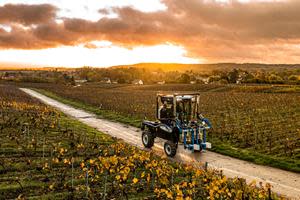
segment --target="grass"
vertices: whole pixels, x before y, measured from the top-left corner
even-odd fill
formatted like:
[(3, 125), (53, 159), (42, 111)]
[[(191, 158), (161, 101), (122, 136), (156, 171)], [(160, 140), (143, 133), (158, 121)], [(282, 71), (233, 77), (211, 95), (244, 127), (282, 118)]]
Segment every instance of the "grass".
[(230, 144), (221, 141), (217, 139), (214, 139), (212, 146), (213, 147), (211, 150), (218, 153), (236, 158), (254, 163), (256, 164), (269, 166), (285, 170), (299, 173), (300, 171), (300, 161), (295, 159), (289, 158), (276, 157), (271, 155), (267, 155), (255, 152), (255, 150), (249, 149), (243, 149), (235, 147)]
[(127, 117), (115, 112), (106, 110), (102, 110), (94, 106), (86, 104), (82, 102), (76, 101), (69, 99), (63, 98), (51, 92), (41, 89), (30, 88), (38, 92), (65, 104), (67, 104), (80, 109), (96, 114), (98, 117), (108, 119), (114, 121), (119, 122), (130, 125), (136, 127), (140, 127), (141, 125), (142, 120), (132, 117)]
[[(294, 172), (300, 172), (300, 160), (296, 160), (291, 158), (286, 158), (269, 155), (258, 153), (253, 149), (244, 149), (235, 147), (231, 144), (223, 142), (218, 139), (214, 138), (211, 151), (243, 160), (251, 162), (256, 164), (269, 166), (277, 168)], [(141, 121), (143, 120), (130, 117), (126, 117), (118, 113), (112, 111), (106, 110), (101, 110), (94, 106), (86, 104), (82, 102), (76, 101), (69, 99), (63, 98), (51, 92), (41, 89), (32, 89), (43, 94), (49, 97), (61, 102), (72, 106), (95, 114), (100, 117), (115, 121), (136, 127), (140, 127)]]

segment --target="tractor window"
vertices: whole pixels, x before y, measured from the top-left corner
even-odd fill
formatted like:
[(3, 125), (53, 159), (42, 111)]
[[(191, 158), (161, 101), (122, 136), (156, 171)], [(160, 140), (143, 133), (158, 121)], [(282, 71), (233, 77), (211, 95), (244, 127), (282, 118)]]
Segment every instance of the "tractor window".
[(196, 119), (197, 111), (197, 98), (193, 97), (195, 98), (192, 98), (191, 105), (191, 119), (194, 120)]
[(173, 98), (171, 97), (161, 97), (159, 101), (158, 102), (158, 119), (167, 119), (174, 118), (173, 109), (174, 111)]
[(190, 120), (192, 112), (191, 114), (192, 107), (191, 105), (191, 101), (187, 100), (184, 100), (179, 103), (179, 104), (181, 108), (181, 113), (179, 113), (179, 115), (182, 121), (184, 121), (188, 122)]
[(195, 99), (182, 99), (184, 100), (177, 101), (176, 110), (176, 114), (179, 120), (182, 121), (188, 122), (195, 118), (196, 116), (197, 103)]

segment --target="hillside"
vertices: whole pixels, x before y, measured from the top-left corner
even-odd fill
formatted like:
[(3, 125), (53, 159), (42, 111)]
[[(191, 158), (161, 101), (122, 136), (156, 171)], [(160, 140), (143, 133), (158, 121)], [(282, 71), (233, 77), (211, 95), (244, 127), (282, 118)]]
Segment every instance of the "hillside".
[[(126, 65), (120, 65), (108, 67), (109, 68), (143, 68), (153, 70), (172, 71), (176, 71), (183, 72), (189, 70), (196, 72), (210, 72), (214, 70), (222, 70), (241, 69), (249, 71), (254, 71), (262, 69), (268, 71), (282, 71), (288, 69), (300, 69), (300, 64), (270, 64), (248, 63), (225, 63), (203, 64), (192, 64), (170, 63), (136, 63), (138, 64)], [(26, 64), (16, 63), (0, 62), (0, 70), (19, 70), (23, 69), (34, 70), (49, 70), (54, 69), (62, 71), (75, 69), (66, 66), (48, 67), (43, 66)], [(94, 68), (103, 68), (105, 67), (93, 66), (87, 66)]]
[(293, 69), (299, 69), (300, 71), (300, 64), (269, 64), (247, 63), (240, 64), (236, 63), (227, 63), (205, 64), (190, 64), (168, 63), (137, 63), (139, 64), (128, 65), (112, 66), (112, 68), (129, 68), (133, 67), (150, 69), (153, 70), (174, 71), (183, 71), (192, 70), (196, 72), (210, 72), (214, 70), (221, 70), (228, 69), (228, 70), (236, 68), (243, 69), (249, 71), (253, 71), (257, 70), (262, 69), (269, 71), (276, 70), (276, 71), (280, 70)]

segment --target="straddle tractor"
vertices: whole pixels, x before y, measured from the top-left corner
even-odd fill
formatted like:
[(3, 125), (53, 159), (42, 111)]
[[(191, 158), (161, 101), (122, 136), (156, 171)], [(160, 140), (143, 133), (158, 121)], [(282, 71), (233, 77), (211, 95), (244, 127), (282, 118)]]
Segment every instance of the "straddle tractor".
[(165, 140), (164, 147), (164, 151), (168, 157), (175, 157), (178, 145), (183, 145), (184, 149), (194, 152), (200, 152), (208, 148), (211, 148), (211, 143), (206, 142), (207, 130), (211, 128), (211, 122), (200, 114), (200, 93), (176, 93), (174, 94), (157, 94), (156, 103), (157, 107), (156, 112), (157, 121), (152, 121), (144, 120), (141, 127), (142, 131), (142, 143), (147, 148), (151, 148), (154, 144), (155, 138), (160, 138)]

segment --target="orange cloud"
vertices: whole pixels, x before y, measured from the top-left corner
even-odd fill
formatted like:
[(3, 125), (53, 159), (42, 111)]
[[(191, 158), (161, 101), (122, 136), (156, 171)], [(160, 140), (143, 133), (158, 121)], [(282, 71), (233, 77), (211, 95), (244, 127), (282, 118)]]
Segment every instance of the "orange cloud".
[[(38, 49), (68, 45), (87, 44), (91, 41), (98, 40), (106, 40), (128, 48), (141, 45), (155, 45), (167, 42), (184, 46), (191, 57), (200, 57), (213, 62), (298, 62), (300, 57), (295, 51), (299, 51), (300, 31), (300, 2), (296, 0), (291, 0), (283, 2), (258, 2), (240, 3), (236, 1), (221, 4), (214, 1), (194, 0), (164, 0), (163, 3), (167, 6), (167, 10), (152, 12), (143, 12), (129, 7), (113, 8), (109, 10), (99, 9), (102, 14), (114, 12), (118, 18), (102, 18), (95, 22), (82, 19), (66, 18), (59, 24), (55, 22), (55, 13), (58, 9), (50, 5), (6, 5), (0, 8), (0, 23), (17, 23), (27, 26), (26, 30), (21, 27), (13, 27), (10, 33), (0, 29), (0, 48)], [(20, 14), (2, 14), (1, 9)], [(34, 24), (36, 26), (28, 26)]]
[(20, 4), (7, 4), (3, 6), (0, 6), (0, 23), (18, 23), (26, 25), (37, 24), (45, 23), (54, 19), (56, 15), (57, 8), (49, 4), (32, 5)]

